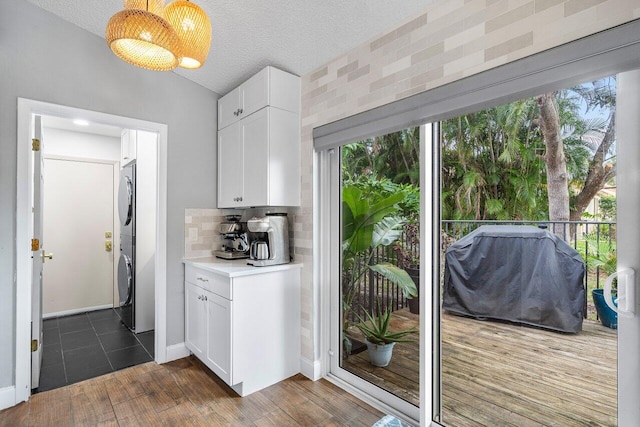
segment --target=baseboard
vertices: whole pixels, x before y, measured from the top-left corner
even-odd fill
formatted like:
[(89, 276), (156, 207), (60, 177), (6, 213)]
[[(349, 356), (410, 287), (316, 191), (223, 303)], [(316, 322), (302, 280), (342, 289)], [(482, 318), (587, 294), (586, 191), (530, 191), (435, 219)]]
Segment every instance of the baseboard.
[(172, 345), (167, 347), (166, 352), (167, 357), (165, 362), (168, 362), (189, 356), (191, 352), (187, 348), (184, 342), (178, 344)]
[(53, 313), (43, 314), (43, 319), (47, 319), (55, 317), (65, 316), (82, 313), (87, 312), (113, 308), (113, 304), (104, 305), (75, 309), (67, 310)]
[(306, 358), (301, 357), (300, 362), (300, 369), (302, 374), (313, 381), (320, 379), (322, 377), (321, 364), (320, 360), (312, 361)]
[(15, 399), (16, 397), (15, 390), (15, 386), (8, 386), (10, 387), (0, 388), (0, 410), (2, 410), (14, 406), (16, 403)]

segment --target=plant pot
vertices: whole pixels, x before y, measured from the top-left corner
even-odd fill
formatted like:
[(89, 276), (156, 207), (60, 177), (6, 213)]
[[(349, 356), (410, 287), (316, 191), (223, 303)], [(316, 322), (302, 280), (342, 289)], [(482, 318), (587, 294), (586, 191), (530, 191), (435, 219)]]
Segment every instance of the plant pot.
[(390, 362), (392, 355), (393, 348), (396, 344), (395, 342), (387, 344), (381, 345), (372, 343), (365, 339), (367, 345), (369, 358), (372, 365), (380, 367), (386, 367)]
[[(418, 265), (418, 268), (406, 267), (405, 270), (409, 275), (412, 279), (418, 291), (420, 286), (420, 270)], [(409, 311), (414, 314), (420, 314), (420, 300), (419, 295), (417, 297), (408, 299)]]
[[(592, 296), (597, 313), (601, 323), (605, 326), (613, 329), (617, 329), (617, 313), (606, 304), (603, 293), (603, 289), (593, 289), (592, 292)], [(617, 307), (617, 301), (615, 298), (614, 303)]]

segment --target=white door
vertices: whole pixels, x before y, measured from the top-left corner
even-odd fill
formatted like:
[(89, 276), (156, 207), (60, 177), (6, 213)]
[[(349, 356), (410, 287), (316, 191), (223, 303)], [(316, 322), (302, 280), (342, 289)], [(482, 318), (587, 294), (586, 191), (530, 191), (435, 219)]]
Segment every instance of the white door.
[(43, 265), (45, 257), (43, 246), (43, 190), (43, 173), (42, 152), (43, 144), (41, 116), (35, 116), (34, 121), (33, 156), (34, 163), (33, 185), (33, 205), (32, 269), (32, 335), (32, 358), (31, 387), (36, 389), (39, 385), (39, 381), (42, 358), (42, 299)]
[(70, 313), (80, 310), (113, 307), (114, 268), (113, 263), (114, 197), (114, 165), (105, 163), (47, 158), (44, 162), (46, 169), (46, 179), (44, 221), (45, 237), (48, 242), (48, 247), (56, 256), (55, 261), (47, 266), (47, 273), (43, 283), (43, 310), (45, 315)]
[(640, 344), (640, 310), (638, 286), (640, 279), (640, 227), (638, 227), (638, 213), (640, 209), (640, 173), (640, 122), (637, 118), (640, 114), (640, 69), (619, 74), (617, 80), (617, 118), (616, 122), (617, 146), (617, 270), (630, 269), (635, 270), (635, 299), (630, 303), (636, 313), (626, 315), (619, 312), (618, 319), (618, 425), (622, 427), (637, 426), (640, 419)]

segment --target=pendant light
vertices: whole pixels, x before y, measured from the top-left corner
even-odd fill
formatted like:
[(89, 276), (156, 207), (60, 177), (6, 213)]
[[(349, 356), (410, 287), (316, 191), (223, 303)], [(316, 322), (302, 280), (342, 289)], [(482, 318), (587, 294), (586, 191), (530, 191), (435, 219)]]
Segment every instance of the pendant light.
[(187, 0), (175, 0), (167, 6), (164, 12), (164, 16), (177, 33), (183, 47), (181, 60), (179, 66), (184, 68), (193, 69), (200, 68), (204, 63), (207, 57), (211, 43), (211, 35), (212, 33), (210, 20), (204, 11), (198, 6)]
[(182, 49), (181, 43), (176, 32), (166, 20), (151, 10), (161, 12), (162, 1), (154, 0), (125, 0), (125, 9), (112, 16), (107, 26), (106, 33), (106, 39), (109, 46), (116, 55), (125, 61), (143, 68), (159, 71), (168, 71), (177, 67), (182, 57), (181, 53)]

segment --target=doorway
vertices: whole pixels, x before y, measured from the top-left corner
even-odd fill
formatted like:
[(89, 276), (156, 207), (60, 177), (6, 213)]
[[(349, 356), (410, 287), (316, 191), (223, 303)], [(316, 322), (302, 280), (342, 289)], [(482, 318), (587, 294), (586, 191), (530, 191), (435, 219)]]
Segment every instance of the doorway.
[(154, 346), (155, 360), (160, 363), (167, 361), (166, 336), (166, 214), (166, 158), (167, 126), (155, 123), (25, 99), (18, 99), (18, 163), (17, 180), (18, 184), (17, 217), (17, 252), (16, 271), (17, 287), (16, 304), (17, 310), (16, 333), (16, 402), (27, 400), (30, 394), (31, 372), (29, 352), (31, 336), (31, 274), (30, 270), (31, 250), (31, 226), (30, 222), (31, 202), (29, 196), (32, 192), (31, 140), (32, 119), (36, 115), (41, 115), (71, 118), (83, 117), (92, 122), (130, 129), (139, 129), (157, 133), (158, 197), (156, 204), (156, 249), (155, 276), (156, 336)]

